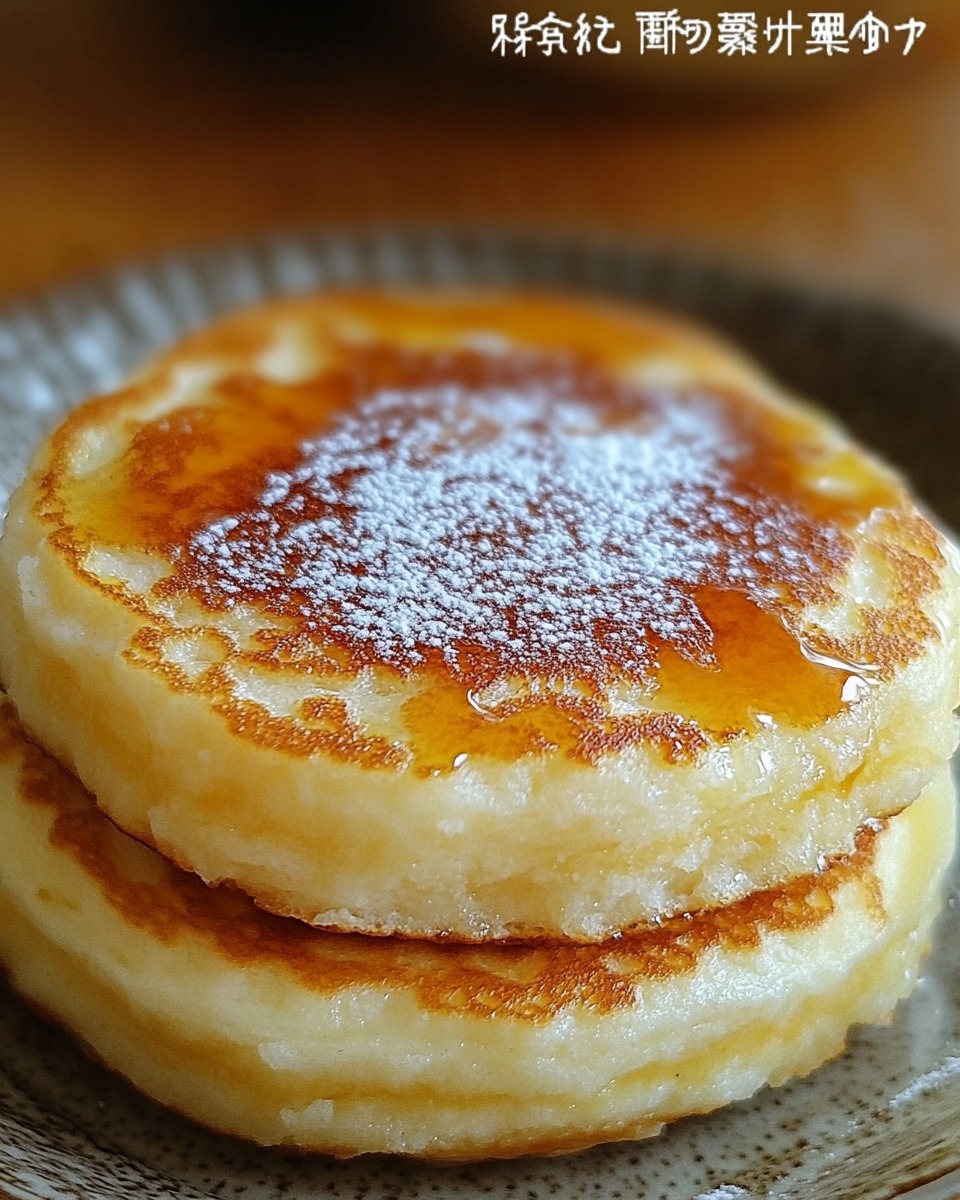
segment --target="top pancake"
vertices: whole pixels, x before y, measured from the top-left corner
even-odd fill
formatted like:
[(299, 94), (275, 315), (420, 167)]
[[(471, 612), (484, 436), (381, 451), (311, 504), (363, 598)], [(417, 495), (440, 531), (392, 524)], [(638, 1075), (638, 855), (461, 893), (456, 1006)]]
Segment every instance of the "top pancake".
[(951, 551), (894, 478), (822, 417), (789, 403), (744, 359), (698, 330), (649, 313), (541, 296), (348, 294), (275, 303), (198, 334), (147, 368), (127, 390), (80, 408), (48, 441), (15, 499), (0, 549), (0, 596), (11, 616), (0, 632), (2, 676), (27, 725), (84, 780), (117, 823), (210, 880), (231, 879), (266, 907), (334, 927), (461, 938), (538, 934), (594, 939), (653, 918), (726, 902), (815, 868), (820, 856), (848, 850), (862, 820), (900, 810), (953, 750), (958, 589)]

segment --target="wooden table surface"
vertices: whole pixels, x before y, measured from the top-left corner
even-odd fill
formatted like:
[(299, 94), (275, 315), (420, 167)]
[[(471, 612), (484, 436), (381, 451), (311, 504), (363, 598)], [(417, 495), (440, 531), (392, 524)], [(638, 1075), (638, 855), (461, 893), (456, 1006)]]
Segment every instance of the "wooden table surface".
[(576, 78), (576, 62), (561, 81), (529, 64), (499, 67), (486, 52), (426, 38), (394, 17), (389, 39), (369, 54), (353, 30), (345, 44), (323, 42), (298, 55), (258, 52), (255, 35), (224, 45), (221, 11), (208, 4), (206, 24), (186, 19), (187, 6), (141, 5), (133, 21), (129, 4), (0, 0), (0, 300), (110, 263), (170, 248), (286, 225), (444, 220), (621, 233), (698, 248), (787, 274), (871, 292), (960, 323), (960, 15), (934, 23), (909, 59), (892, 53), (830, 86), (787, 101), (765, 92), (734, 102), (727, 93), (678, 98), (630, 86), (595, 88)]

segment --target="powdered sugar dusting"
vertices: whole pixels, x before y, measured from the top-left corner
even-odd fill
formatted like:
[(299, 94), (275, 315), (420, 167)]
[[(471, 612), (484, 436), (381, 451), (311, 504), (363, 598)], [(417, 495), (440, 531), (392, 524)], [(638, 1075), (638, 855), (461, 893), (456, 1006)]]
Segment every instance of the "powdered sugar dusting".
[(267, 476), (255, 506), (224, 516), (195, 533), (184, 553), (194, 580), (202, 580), (206, 600), (227, 607), (250, 599), (293, 617), (319, 640), (345, 645), (359, 661), (381, 661), (404, 672), (441, 659), (454, 674), (481, 671), (488, 678), (530, 673), (599, 678), (625, 674), (648, 678), (664, 642), (695, 661), (711, 662), (712, 633), (695, 601), (697, 589), (707, 585), (735, 588), (763, 602), (809, 583), (831, 551), (830, 536), (782, 497), (757, 491), (745, 470), (759, 448), (730, 418), (729, 404), (708, 395), (614, 389), (612, 401), (600, 404), (575, 370), (536, 371), (521, 380), (491, 369), (488, 379), (465, 379), (438, 369), (416, 386), (375, 386), (321, 436), (303, 443), (296, 468)]

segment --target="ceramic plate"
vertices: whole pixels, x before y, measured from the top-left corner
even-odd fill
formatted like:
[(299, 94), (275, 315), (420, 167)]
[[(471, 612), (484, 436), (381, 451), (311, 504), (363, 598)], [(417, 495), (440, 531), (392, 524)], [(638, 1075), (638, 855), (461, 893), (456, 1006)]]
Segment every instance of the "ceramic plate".
[[(810, 1076), (708, 1117), (679, 1121), (656, 1140), (607, 1147), (570, 1157), (441, 1169), (382, 1157), (342, 1163), (263, 1150), (205, 1132), (162, 1110), (83, 1057), (67, 1036), (41, 1021), (0, 989), (0, 1199), (177, 1200), (205, 1197), (401, 1200), (511, 1196), (519, 1200), (594, 1198), (598, 1200), (744, 1200), (748, 1197), (942, 1200), (960, 1195), (960, 873), (955, 871), (924, 979), (889, 1027), (855, 1031), (847, 1053)], [(359, 283), (533, 283), (654, 301), (704, 319), (746, 345), (787, 384), (837, 412), (859, 437), (897, 463), (944, 523), (960, 529), (957, 449), (960, 439), (960, 344), (881, 307), (753, 280), (729, 270), (621, 245), (572, 243), (518, 236), (367, 233), (285, 237), (173, 258), (52, 293), (0, 313), (0, 510), (40, 435), (85, 394), (116, 385), (144, 356), (217, 313), (271, 294)]]

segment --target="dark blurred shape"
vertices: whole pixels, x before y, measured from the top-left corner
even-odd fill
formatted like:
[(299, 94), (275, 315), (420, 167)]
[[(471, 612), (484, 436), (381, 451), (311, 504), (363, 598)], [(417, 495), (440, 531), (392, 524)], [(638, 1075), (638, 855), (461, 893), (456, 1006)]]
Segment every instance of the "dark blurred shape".
[(410, 8), (402, 3), (320, 4), (283, 0), (170, 0), (164, 6), (169, 20), (180, 27), (198, 47), (216, 57), (283, 69), (299, 63), (315, 64), (324, 60), (372, 62), (394, 59), (418, 40), (410, 37)]

